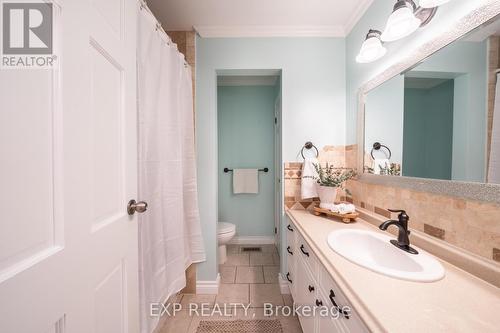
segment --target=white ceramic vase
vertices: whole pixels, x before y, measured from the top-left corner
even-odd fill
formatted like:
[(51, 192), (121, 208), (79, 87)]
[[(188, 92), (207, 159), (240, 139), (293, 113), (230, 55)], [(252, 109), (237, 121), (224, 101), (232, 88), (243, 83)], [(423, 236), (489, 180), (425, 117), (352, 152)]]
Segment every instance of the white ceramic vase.
[(337, 194), (338, 189), (337, 187), (333, 187), (323, 186), (319, 184), (317, 184), (317, 192), (320, 198), (321, 203), (326, 204), (334, 204)]

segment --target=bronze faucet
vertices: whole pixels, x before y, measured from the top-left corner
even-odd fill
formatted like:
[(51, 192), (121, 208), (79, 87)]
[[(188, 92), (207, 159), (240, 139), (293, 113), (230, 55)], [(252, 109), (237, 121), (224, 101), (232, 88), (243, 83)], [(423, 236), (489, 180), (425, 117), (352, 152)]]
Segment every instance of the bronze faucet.
[(390, 212), (399, 213), (398, 220), (390, 220), (386, 221), (379, 226), (380, 229), (385, 231), (389, 226), (393, 225), (397, 226), (399, 230), (398, 235), (398, 240), (391, 240), (390, 243), (399, 248), (403, 250), (412, 254), (418, 254), (418, 251), (410, 246), (409, 236), (410, 232), (408, 229), (408, 225), (409, 217), (404, 210), (396, 210), (388, 209)]

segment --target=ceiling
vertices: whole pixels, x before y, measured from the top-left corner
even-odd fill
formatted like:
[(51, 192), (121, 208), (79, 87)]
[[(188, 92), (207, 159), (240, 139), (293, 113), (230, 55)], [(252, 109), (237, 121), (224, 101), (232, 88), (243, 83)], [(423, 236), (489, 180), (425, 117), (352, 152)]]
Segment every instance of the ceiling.
[(348, 34), (355, 24), (374, 0), (147, 0), (148, 5), (166, 30), (190, 30), (194, 27), (197, 32), (203, 37), (265, 37), (288, 36), (325, 36), (342, 37)]

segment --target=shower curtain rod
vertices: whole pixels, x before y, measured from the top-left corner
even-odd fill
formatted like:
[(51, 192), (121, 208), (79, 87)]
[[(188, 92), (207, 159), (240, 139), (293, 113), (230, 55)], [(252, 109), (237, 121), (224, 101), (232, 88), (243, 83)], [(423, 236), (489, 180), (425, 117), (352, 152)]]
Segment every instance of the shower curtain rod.
[[(141, 10), (145, 9), (154, 19), (156, 23), (155, 25), (156, 27), (156, 31), (160, 31), (165, 38), (167, 39), (166, 41), (167, 45), (175, 45), (175, 47), (178, 53), (182, 54), (179, 50), (178, 50), (176, 42), (175, 44), (170, 37), (163, 28), (161, 23), (158, 20), (154, 14), (150, 9), (146, 1), (147, 0), (138, 0), (140, 4), (140, 10)], [(183, 55), (184, 59), (184, 66), (186, 67), (191, 66), (185, 60), (185, 56)]]

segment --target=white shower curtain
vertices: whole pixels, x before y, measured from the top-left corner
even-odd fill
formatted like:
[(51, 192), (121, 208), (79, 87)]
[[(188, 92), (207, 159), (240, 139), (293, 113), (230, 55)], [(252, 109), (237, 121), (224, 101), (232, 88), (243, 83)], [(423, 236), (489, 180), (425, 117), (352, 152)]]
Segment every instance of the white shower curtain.
[(488, 183), (500, 184), (500, 73), (498, 73), (497, 78), (496, 91), (494, 108), (493, 119), (492, 132), (490, 150), (490, 157), (488, 171)]
[(156, 20), (146, 7), (138, 14), (138, 60), (139, 174), (139, 198), (148, 202), (148, 211), (139, 216), (139, 258), (141, 333), (150, 333), (157, 325), (159, 318), (150, 316), (150, 304), (162, 302), (185, 286), (185, 270), (190, 264), (206, 260), (200, 224), (197, 197), (196, 165), (194, 144), (194, 121), (191, 70), (185, 64), (183, 55), (178, 52), (176, 47), (161, 30), (156, 29)]

